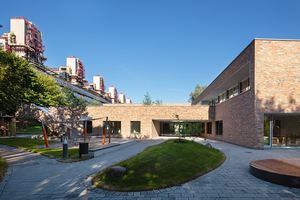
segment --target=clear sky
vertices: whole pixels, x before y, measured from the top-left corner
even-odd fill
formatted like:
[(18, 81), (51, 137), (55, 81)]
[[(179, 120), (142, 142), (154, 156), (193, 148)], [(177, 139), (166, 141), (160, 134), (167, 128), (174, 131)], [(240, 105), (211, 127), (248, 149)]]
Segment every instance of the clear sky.
[(189, 95), (196, 85), (209, 85), (254, 38), (300, 39), (300, 0), (294, 0), (204, 0), (84, 0), (79, 1), (53, 0), (49, 1), (33, 0), (28, 1), (20, 0), (14, 1), (2, 1), (0, 5), (0, 24), (4, 27), (0, 29), (1, 34), (9, 31), (10, 18), (17, 16), (22, 16), (36, 24), (43, 33), (43, 41), (45, 48), (46, 65), (50, 67), (58, 67), (66, 64), (66, 57), (74, 55), (82, 61), (85, 67), (86, 79), (91, 83), (93, 75), (99, 74), (104, 77), (104, 82), (107, 88), (112, 85), (116, 87), (119, 93), (123, 93), (135, 103), (141, 103), (147, 91), (155, 102), (156, 98), (166, 103), (183, 103), (188, 102)]

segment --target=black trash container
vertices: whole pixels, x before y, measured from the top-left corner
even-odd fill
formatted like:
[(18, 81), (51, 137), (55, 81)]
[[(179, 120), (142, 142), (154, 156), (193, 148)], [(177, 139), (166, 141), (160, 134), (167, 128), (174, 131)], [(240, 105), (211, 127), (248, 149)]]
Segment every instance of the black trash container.
[(88, 143), (84, 142), (85, 143), (79, 143), (79, 158), (81, 158), (81, 155), (84, 154), (88, 154)]

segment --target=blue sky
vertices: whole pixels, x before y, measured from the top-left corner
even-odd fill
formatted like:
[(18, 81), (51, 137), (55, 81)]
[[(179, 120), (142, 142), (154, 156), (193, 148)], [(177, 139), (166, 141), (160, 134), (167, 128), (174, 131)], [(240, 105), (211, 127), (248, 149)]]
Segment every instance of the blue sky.
[(92, 76), (98, 74), (104, 77), (105, 87), (115, 86), (119, 93), (123, 93), (135, 103), (141, 103), (147, 91), (155, 102), (156, 98), (166, 103), (187, 103), (190, 92), (194, 90), (196, 84), (209, 85), (254, 38), (300, 39), (300, 0), (235, 0), (204, 1), (194, 0), (123, 0), (49, 1), (26, 1), (14, 0), (1, 2), (0, 24), (4, 27), (0, 29), (1, 34), (9, 30), (10, 17), (22, 16), (38, 25), (43, 33), (43, 41), (45, 48), (46, 65), (50, 67), (58, 67), (66, 64), (66, 57), (73, 55), (81, 59), (85, 67), (87, 81), (92, 82)]

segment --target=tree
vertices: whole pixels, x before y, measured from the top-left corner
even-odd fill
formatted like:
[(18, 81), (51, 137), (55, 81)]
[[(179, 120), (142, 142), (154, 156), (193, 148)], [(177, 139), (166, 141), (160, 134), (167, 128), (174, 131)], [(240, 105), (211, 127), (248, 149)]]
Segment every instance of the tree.
[(46, 77), (46, 75), (37, 72), (33, 68), (27, 61), (17, 56), (13, 53), (9, 53), (5, 51), (0, 51), (0, 83), (1, 87), (0, 92), (0, 111), (4, 114), (14, 115), (20, 104), (25, 103), (33, 103), (44, 106), (51, 105), (66, 105), (67, 103), (64, 99), (60, 88), (53, 78)]
[(191, 92), (189, 96), (190, 96), (189, 101), (189, 102), (193, 102), (207, 87), (207, 85), (203, 86), (200, 86), (198, 83), (195, 88), (194, 92)]
[(53, 77), (47, 76), (43, 74), (36, 71), (36, 76), (33, 77), (33, 80), (32, 85), (33, 89), (29, 89), (25, 94), (26, 98), (25, 99), (25, 103), (34, 103), (38, 105), (52, 106), (59, 105), (67, 105), (67, 101), (64, 98), (62, 91), (60, 87), (54, 79)]
[(151, 105), (152, 103), (151, 97), (147, 91), (146, 95), (144, 95), (143, 104), (146, 105)]
[(148, 92), (147, 92), (145, 96), (144, 94), (143, 104), (145, 105), (149, 105), (154, 104), (158, 105), (162, 104), (162, 100), (156, 99), (155, 103), (154, 101), (152, 102), (151, 96), (150, 96)]
[(177, 130), (178, 134), (179, 138), (178, 137), (178, 142), (182, 142), (184, 141), (180, 140), (181, 138), (190, 137), (195, 136), (193, 137), (198, 137), (201, 135), (202, 131), (201, 124), (203, 123), (199, 122), (181, 122), (179, 115), (175, 114), (174, 115), (174, 116), (177, 120), (174, 127), (170, 127), (170, 130), (176, 132)]
[(156, 99), (156, 101), (152, 103), (156, 103), (154, 104), (158, 105), (162, 104), (162, 100)]
[(76, 97), (73, 91), (67, 87), (64, 87), (63, 90), (65, 100), (67, 103), (67, 105), (72, 106), (86, 106), (88, 105), (87, 102), (84, 101), (82, 97)]
[(27, 61), (13, 54), (11, 54), (5, 51), (0, 51), (0, 83), (1, 87), (0, 92), (0, 112), (11, 115), (15, 113), (17, 106), (26, 101), (26, 95), (25, 95), (28, 90), (33, 90), (32, 83), (34, 79), (35, 74), (30, 66)]

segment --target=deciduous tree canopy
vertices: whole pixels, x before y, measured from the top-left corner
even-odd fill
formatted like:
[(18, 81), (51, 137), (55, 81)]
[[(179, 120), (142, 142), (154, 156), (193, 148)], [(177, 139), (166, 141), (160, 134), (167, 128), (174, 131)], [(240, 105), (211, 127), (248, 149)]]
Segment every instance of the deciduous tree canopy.
[(198, 83), (195, 88), (194, 92), (191, 92), (189, 96), (190, 96), (189, 101), (189, 102), (193, 102), (207, 87), (206, 85), (204, 86), (200, 86)]
[(67, 103), (62, 93), (60, 88), (53, 78), (47, 77), (43, 74), (39, 73), (33, 69), (27, 61), (13, 54), (0, 50), (0, 103), (0, 111), (4, 114), (14, 115), (15, 112), (19, 105), (23, 103), (34, 103), (38, 105), (66, 105)]

